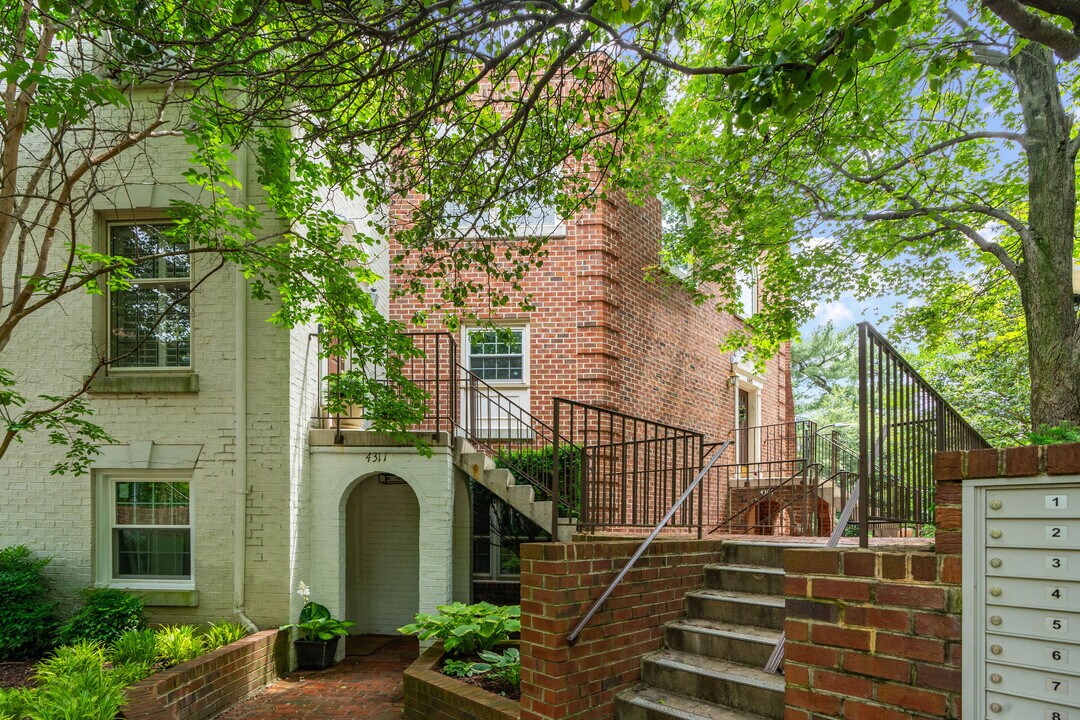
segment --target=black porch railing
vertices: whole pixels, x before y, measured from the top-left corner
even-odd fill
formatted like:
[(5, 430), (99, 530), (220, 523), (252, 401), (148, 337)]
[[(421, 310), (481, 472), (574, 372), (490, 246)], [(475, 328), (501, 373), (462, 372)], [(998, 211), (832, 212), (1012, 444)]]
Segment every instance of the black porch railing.
[[(704, 445), (701, 433), (562, 398), (554, 398), (553, 425), (560, 443), (570, 442), (578, 453), (579, 464), (572, 468), (565, 462), (555, 463), (553, 485), (562, 497), (567, 493), (575, 493), (579, 504), (578, 527), (583, 530), (650, 528), (655, 526), (686, 490), (702, 466)], [(703, 504), (698, 496), (690, 496), (665, 525), (670, 528), (694, 529), (701, 537)]]
[(933, 523), (933, 454), (938, 451), (986, 448), (990, 446), (899, 353), (871, 324), (864, 322), (858, 325), (859, 412), (859, 474), (862, 479), (857, 513), (861, 546), (867, 547), (871, 526), (888, 524), (909, 525), (916, 528)]

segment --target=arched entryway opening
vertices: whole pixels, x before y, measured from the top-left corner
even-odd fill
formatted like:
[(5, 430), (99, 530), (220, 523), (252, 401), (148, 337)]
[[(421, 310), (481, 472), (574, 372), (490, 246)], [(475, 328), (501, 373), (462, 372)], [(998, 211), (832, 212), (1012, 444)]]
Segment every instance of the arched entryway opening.
[(346, 544), (345, 561), (346, 618), (356, 623), (351, 632), (369, 634), (394, 634), (397, 627), (412, 622), (419, 609), (420, 595), (420, 557), (419, 553), (420, 509), (416, 494), (406, 481), (394, 475), (381, 473), (364, 479), (353, 488), (346, 501)]

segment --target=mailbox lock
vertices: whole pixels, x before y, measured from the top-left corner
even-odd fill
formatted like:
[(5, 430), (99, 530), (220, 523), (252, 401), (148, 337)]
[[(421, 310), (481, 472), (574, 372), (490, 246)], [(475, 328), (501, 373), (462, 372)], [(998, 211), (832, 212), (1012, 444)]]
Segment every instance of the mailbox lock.
[(994, 539), (999, 539), (1003, 536), (1001, 535), (1003, 534), (1001, 530), (995, 530), (991, 531), (990, 536)]
[(991, 646), (990, 650), (992, 654), (998, 655), (1003, 652), (1003, 648), (999, 645), (996, 644)]
[(990, 508), (994, 510), (998, 510), (1002, 508), (1003, 503), (999, 500), (995, 500), (990, 503)]
[(1001, 596), (1003, 591), (1000, 587), (992, 587), (990, 590), (990, 594), (995, 597)]
[(999, 713), (1003, 710), (1003, 706), (998, 703), (991, 703), (990, 708), (991, 712)]
[(1002, 624), (1002, 617), (994, 615), (990, 617), (991, 624), (997, 626)]
[(1002, 561), (998, 558), (994, 558), (990, 560), (990, 564), (992, 568), (997, 568), (1001, 567), (1002, 563)]
[(1002, 682), (1002, 676), (999, 674), (994, 673), (990, 677), (991, 682), (996, 684)]

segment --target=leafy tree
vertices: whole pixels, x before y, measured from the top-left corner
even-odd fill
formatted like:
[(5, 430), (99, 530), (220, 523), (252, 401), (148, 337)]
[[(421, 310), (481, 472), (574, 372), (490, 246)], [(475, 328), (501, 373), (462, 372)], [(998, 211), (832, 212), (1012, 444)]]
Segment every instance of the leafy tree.
[[(284, 326), (320, 323), (328, 351), (355, 357), (347, 404), (376, 406), (383, 429), (404, 428), (417, 417), (423, 396), (400, 376), (401, 361), (415, 352), (370, 305), (370, 250), (383, 238), (391, 199), (408, 198), (398, 213), (404, 291), (428, 293), (431, 309), (452, 323), (478, 294), (494, 307), (522, 301), (521, 277), (545, 258), (544, 238), (519, 238), (513, 228), (536, 207), (553, 205), (565, 216), (603, 190), (618, 160), (638, 162), (624, 178), (693, 211), (678, 257), (693, 256), (706, 291), (736, 299), (734, 271), (764, 263), (765, 311), (755, 316), (752, 334), (763, 354), (794, 334), (807, 295), (911, 287), (915, 281), (952, 282), (954, 273), (941, 257), (967, 241), (997, 259), (1019, 288), (1027, 320), (1035, 421), (1053, 423), (1078, 416), (1077, 321), (1066, 274), (1073, 251), (1076, 140), (1060, 96), (1075, 92), (1075, 69), (1051, 56), (1074, 57), (1066, 24), (1075, 20), (1072, 3), (999, 1), (967, 6), (903, 0), (682, 3), (677, 0), (511, 3), (282, 2), (278, 0), (20, 1), (0, 10), (0, 96), (5, 108), (0, 146), (0, 362), (19, 326), (74, 294), (126, 288), (132, 262), (79, 242), (77, 230), (99, 200), (119, 194), (132, 167), (149, 165), (160, 142), (182, 137), (193, 151), (187, 180), (203, 199), (171, 206), (175, 231), (214, 274), (232, 266), (245, 273), (255, 297), (276, 302), (273, 320)], [(45, 430), (69, 451), (58, 470), (84, 471), (94, 444), (107, 439), (83, 400), (90, 383), (115, 360), (102, 353), (86, 381), (30, 398), (10, 371), (0, 372), (0, 456), (26, 432)], [(327, 198), (354, 199), (383, 220), (347, 239)], [(259, 170), (249, 179), (234, 172), (238, 153), (252, 152)], [(264, 195), (264, 207), (235, 202), (244, 183)], [(990, 220), (1003, 223), (1006, 234), (993, 240), (980, 230)], [(789, 250), (790, 237), (817, 237), (813, 244)], [(467, 272), (480, 269), (490, 280), (479, 284)], [(387, 383), (363, 373), (382, 367)]]
[(851, 449), (858, 448), (858, 387), (856, 335), (855, 325), (838, 330), (831, 321), (814, 329), (807, 338), (792, 344), (792, 375), (793, 393), (798, 418), (812, 420), (822, 429), (832, 428), (839, 433), (841, 442)]
[(1015, 284), (997, 268), (990, 266), (985, 269), (989, 275), (941, 288), (942, 298), (931, 297), (925, 306), (912, 308), (898, 330), (902, 336), (918, 343), (918, 353), (909, 356), (913, 365), (944, 398), (995, 447), (1028, 444), (1031, 426), (1026, 336), (1023, 310)]
[(633, 178), (641, 191), (658, 192), (691, 213), (693, 221), (683, 240), (683, 255), (693, 256), (696, 280), (713, 283), (721, 297), (733, 298), (736, 269), (761, 265), (765, 299), (747, 336), (731, 338), (734, 344), (754, 340), (761, 354), (794, 336), (813, 299), (900, 294), (931, 298), (940, 308), (965, 292), (962, 280), (987, 257), (1015, 288), (1023, 313), (1031, 387), (1031, 419), (1037, 424), (1080, 419), (1080, 318), (1069, 275), (1076, 257), (1076, 155), (1080, 142), (1070, 113), (1079, 83), (1076, 66), (1075, 3), (965, 2), (778, 3), (772, 13), (753, 2), (711, 3), (680, 54), (679, 67), (703, 69), (719, 60), (751, 68), (743, 73), (685, 71), (671, 76), (666, 118), (642, 123), (635, 134)]

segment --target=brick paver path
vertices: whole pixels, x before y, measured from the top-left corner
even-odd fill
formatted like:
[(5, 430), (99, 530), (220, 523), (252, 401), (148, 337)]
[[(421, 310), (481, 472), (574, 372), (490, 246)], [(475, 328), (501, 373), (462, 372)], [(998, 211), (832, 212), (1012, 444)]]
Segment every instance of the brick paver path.
[[(217, 720), (267, 720), (285, 718), (312, 720), (341, 717), (380, 720), (400, 720), (403, 700), (403, 671), (419, 654), (416, 637), (384, 638), (385, 643), (373, 638), (349, 638), (349, 653), (342, 662), (325, 671), (296, 671), (276, 681), (254, 696), (234, 706), (219, 716)], [(351, 654), (380, 646), (367, 654)]]

